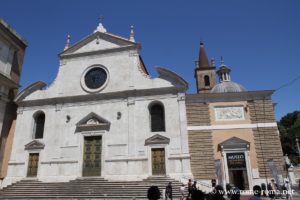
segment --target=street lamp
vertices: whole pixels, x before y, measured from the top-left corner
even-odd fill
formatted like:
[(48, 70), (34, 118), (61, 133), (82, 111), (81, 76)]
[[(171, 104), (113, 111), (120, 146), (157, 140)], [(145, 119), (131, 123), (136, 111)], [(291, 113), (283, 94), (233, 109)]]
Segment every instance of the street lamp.
[(299, 141), (297, 137), (296, 136), (296, 141), (298, 153), (298, 162), (297, 166), (300, 167), (300, 149), (298, 141), (299, 143)]

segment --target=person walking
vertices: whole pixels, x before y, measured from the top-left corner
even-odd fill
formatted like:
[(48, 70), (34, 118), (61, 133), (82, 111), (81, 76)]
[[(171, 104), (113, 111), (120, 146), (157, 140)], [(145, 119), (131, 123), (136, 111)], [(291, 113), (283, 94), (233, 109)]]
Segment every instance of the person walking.
[(188, 184), (188, 195), (187, 199), (190, 199), (191, 198), (192, 188), (192, 181), (193, 180), (189, 179)]
[(166, 200), (172, 200), (172, 184), (170, 181), (169, 183), (166, 187), (166, 191), (165, 194)]
[(274, 179), (271, 179), (271, 183), (268, 184), (268, 190), (269, 196), (271, 199), (275, 199), (277, 190), (277, 184), (276, 184)]
[(284, 186), (285, 191), (283, 192), (285, 192), (286, 200), (292, 200), (292, 191), (291, 186), (288, 180), (286, 180)]

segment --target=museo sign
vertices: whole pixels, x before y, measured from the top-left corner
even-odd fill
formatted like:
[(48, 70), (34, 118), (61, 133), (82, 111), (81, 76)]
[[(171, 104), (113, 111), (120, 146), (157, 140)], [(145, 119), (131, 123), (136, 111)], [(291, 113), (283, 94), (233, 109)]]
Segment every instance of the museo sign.
[(237, 168), (246, 168), (245, 155), (244, 153), (227, 153), (227, 160), (228, 168), (232, 169)]

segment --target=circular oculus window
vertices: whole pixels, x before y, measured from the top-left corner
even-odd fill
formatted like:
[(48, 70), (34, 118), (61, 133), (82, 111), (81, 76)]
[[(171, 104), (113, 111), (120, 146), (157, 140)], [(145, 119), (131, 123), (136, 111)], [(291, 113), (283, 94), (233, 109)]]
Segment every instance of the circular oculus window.
[(106, 69), (102, 67), (98, 67), (95, 66), (88, 68), (83, 75), (81, 80), (81, 84), (84, 90), (85, 90), (88, 92), (97, 92), (104, 88), (107, 82), (108, 77), (108, 73)]

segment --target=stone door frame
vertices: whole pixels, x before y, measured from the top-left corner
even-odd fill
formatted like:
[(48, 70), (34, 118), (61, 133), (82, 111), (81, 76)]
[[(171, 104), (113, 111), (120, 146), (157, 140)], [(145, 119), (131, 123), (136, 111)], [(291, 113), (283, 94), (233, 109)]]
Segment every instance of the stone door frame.
[(222, 161), (223, 171), (226, 173), (223, 173), (223, 184), (225, 187), (226, 183), (229, 183), (229, 170), (227, 160), (227, 153), (244, 153), (245, 157), (246, 166), (248, 182), (249, 186), (250, 191), (251, 190), (253, 186), (252, 175), (251, 165), (251, 161), (249, 153), (249, 150), (245, 149), (241, 149), (237, 148), (238, 149), (222, 149), (221, 153), (222, 157)]

